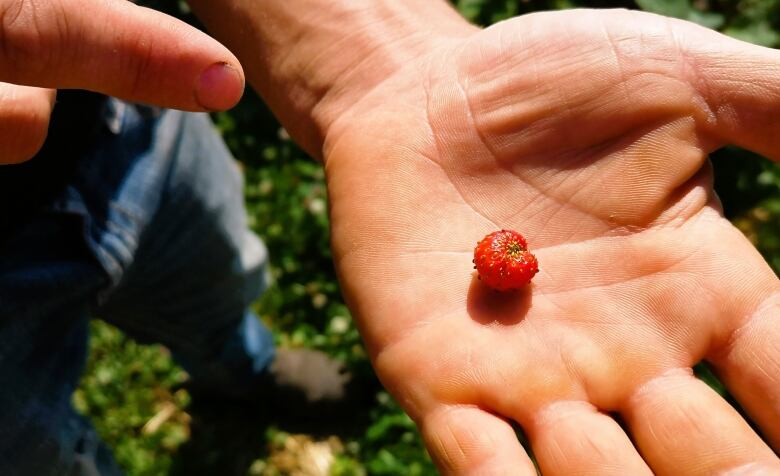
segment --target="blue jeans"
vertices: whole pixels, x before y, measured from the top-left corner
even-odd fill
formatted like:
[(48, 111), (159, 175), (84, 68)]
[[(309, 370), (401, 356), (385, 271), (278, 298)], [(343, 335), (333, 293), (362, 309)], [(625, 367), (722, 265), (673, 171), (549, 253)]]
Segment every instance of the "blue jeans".
[(246, 227), (240, 172), (206, 115), (154, 110), (109, 100), (105, 126), (64, 194), (47, 208), (16, 228), (0, 244), (0, 474), (30, 476), (120, 474), (112, 458), (99, 442), (90, 424), (72, 409), (70, 400), (87, 357), (88, 319), (95, 316), (112, 323), (142, 342), (159, 342), (167, 345), (199, 386), (210, 386), (237, 394), (252, 388), (275, 355), (271, 336), (247, 307), (267, 285), (266, 248)]

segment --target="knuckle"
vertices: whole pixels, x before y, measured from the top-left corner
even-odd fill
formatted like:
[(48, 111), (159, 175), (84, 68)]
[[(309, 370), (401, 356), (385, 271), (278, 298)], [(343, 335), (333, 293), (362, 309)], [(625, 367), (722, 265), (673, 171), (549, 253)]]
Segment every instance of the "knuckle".
[[(13, 73), (18, 70), (21, 62), (19, 58), (23, 55), (18, 41), (19, 29), (17, 26), (23, 14), (26, 2), (22, 1), (16, 2), (4, 2), (0, 3), (0, 46), (3, 48), (0, 52), (0, 62), (5, 64), (5, 75), (13, 80)], [(23, 41), (21, 45), (26, 45)]]
[(63, 6), (58, 2), (41, 2), (37, 0), (13, 0), (0, 3), (0, 65), (4, 66), (4, 77), (13, 81), (18, 77), (20, 81), (29, 78), (45, 77), (45, 75), (53, 65), (53, 60), (58, 57), (68, 33), (68, 18)]
[(440, 467), (452, 473), (460, 474), (479, 467), (492, 459), (495, 455), (496, 442), (491, 439), (489, 432), (474, 431), (475, 425), (481, 423), (468, 416), (469, 410), (464, 410), (449, 408), (438, 411), (426, 425), (430, 426), (424, 430), (425, 436)]
[(154, 83), (157, 79), (157, 75), (153, 73), (155, 53), (155, 47), (152, 41), (146, 38), (139, 38), (134, 44), (132, 50), (132, 54), (124, 55), (121, 59), (122, 63), (121, 68), (123, 78), (127, 78), (127, 91), (129, 96), (133, 98), (141, 97), (143, 92), (156, 87)]

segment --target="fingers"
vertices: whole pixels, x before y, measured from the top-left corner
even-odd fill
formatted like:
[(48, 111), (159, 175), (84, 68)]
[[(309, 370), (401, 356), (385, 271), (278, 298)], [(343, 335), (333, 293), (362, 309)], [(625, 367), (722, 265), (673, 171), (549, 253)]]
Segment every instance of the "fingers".
[(780, 117), (776, 113), (780, 103), (780, 52), (775, 50), (746, 43), (686, 22), (672, 21), (672, 31), (682, 54), (688, 79), (702, 97), (706, 108), (708, 127), (722, 142), (731, 143), (749, 149), (776, 160), (780, 159), (780, 141), (777, 134), (780, 123)]
[(534, 448), (534, 452), (543, 474), (562, 475), (574, 474), (599, 476), (604, 475), (652, 475), (651, 471), (636, 450), (628, 437), (615, 420), (597, 410), (587, 402), (558, 402), (547, 407), (534, 419), (533, 423), (528, 429), (528, 435)]
[(687, 372), (676, 372), (654, 379), (643, 386), (630, 400), (623, 414), (643, 456), (655, 473), (661, 475), (676, 475), (723, 474), (730, 470), (739, 474), (776, 474), (780, 469), (780, 461), (772, 451), (755, 433), (738, 413), (713, 390)]
[(54, 90), (0, 83), (0, 164), (15, 164), (32, 158), (42, 146), (47, 135), (48, 125), (56, 94)]
[(422, 423), (422, 434), (429, 452), (442, 474), (447, 475), (521, 475), (533, 476), (537, 474), (533, 464), (519, 442), (511, 426), (501, 418), (475, 407), (443, 407), (426, 417)]
[(728, 388), (750, 416), (759, 426), (764, 435), (775, 450), (780, 452), (780, 378), (780, 312), (780, 295), (776, 294), (768, 299), (744, 325), (736, 331), (725, 349), (709, 359)]
[(129, 100), (188, 110), (219, 110), (231, 107), (238, 101), (243, 91), (244, 77), (238, 61), (227, 49), (203, 33), (169, 16), (119, 0), (0, 0), (0, 81), (44, 87), (88, 89)]

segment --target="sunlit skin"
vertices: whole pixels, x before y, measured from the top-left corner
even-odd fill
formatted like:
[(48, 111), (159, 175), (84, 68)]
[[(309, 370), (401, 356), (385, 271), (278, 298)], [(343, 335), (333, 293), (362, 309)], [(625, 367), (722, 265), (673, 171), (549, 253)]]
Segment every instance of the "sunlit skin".
[[(527, 433), (544, 474), (688, 474), (710, 474), (753, 464), (770, 472), (780, 471), (779, 459), (738, 414), (713, 391), (692, 376), (691, 366), (709, 360), (777, 450), (780, 446), (780, 340), (776, 277), (749, 242), (724, 219), (712, 187), (706, 154), (730, 141), (770, 155), (777, 154), (777, 119), (771, 114), (780, 104), (779, 57), (775, 52), (749, 47), (688, 24), (633, 12), (579, 12), (532, 15), (503, 23), (459, 41), (445, 40), (368, 93), (334, 128), (326, 147), (334, 249), (344, 291), (358, 320), (381, 379), (420, 425), (427, 444), (444, 473), (517, 474), (535, 474), (506, 419), (518, 422)], [(526, 294), (501, 296), (482, 290), (471, 271), (472, 243), (497, 228), (522, 229), (543, 268)], [(637, 448), (612, 417), (612, 411), (623, 419)]]
[[(255, 2), (251, 0), (194, 0), (193, 5), (214, 33), (238, 54), (252, 82), (301, 145), (325, 162), (330, 197), (334, 256), (344, 292), (383, 383), (418, 424), (432, 456), (443, 474), (536, 474), (509, 421), (526, 431), (543, 474), (609, 475), (679, 474), (777, 474), (780, 470), (780, 412), (780, 326), (778, 322), (778, 279), (749, 242), (723, 217), (712, 187), (707, 154), (729, 142), (779, 158), (780, 54), (732, 40), (694, 25), (647, 14), (622, 11), (573, 11), (528, 15), (481, 30), (466, 23), (442, 2), (297, 0)], [(542, 265), (531, 286), (517, 293), (496, 293), (480, 285), (472, 269), (473, 245), (488, 233), (502, 228), (521, 230)], [(766, 444), (733, 408), (692, 374), (691, 367), (708, 360), (767, 438)]]

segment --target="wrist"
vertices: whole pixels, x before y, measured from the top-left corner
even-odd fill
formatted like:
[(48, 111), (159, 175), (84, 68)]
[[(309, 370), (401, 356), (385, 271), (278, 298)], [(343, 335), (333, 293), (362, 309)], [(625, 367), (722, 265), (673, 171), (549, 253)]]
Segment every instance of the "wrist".
[(362, 0), (343, 1), (323, 0), (220, 0), (191, 0), (194, 9), (221, 40), (225, 41), (242, 61), (250, 82), (265, 100), (293, 137), (314, 157), (321, 157), (321, 148), (332, 124), (377, 85), (444, 39), (461, 37), (471, 34), (476, 28), (468, 23), (444, 1)]
[[(445, 3), (426, 1), (428, 8), (421, 12), (418, 5), (412, 7), (410, 2), (387, 2), (371, 0), (372, 6), (355, 15), (363, 17), (344, 23), (344, 34), (338, 41), (329, 43), (324, 39), (317, 45), (320, 52), (317, 63), (301, 73), (292, 75), (307, 83), (303, 89), (315, 92), (311, 104), (304, 104), (302, 111), (312, 119), (317, 131), (317, 147), (321, 150), (324, 140), (337, 120), (348, 113), (358, 102), (378, 85), (394, 75), (400, 70), (415, 62), (423, 55), (435, 49), (446, 39), (463, 37), (472, 33), (476, 27), (469, 24)], [(386, 101), (394, 101), (389, 96)]]

